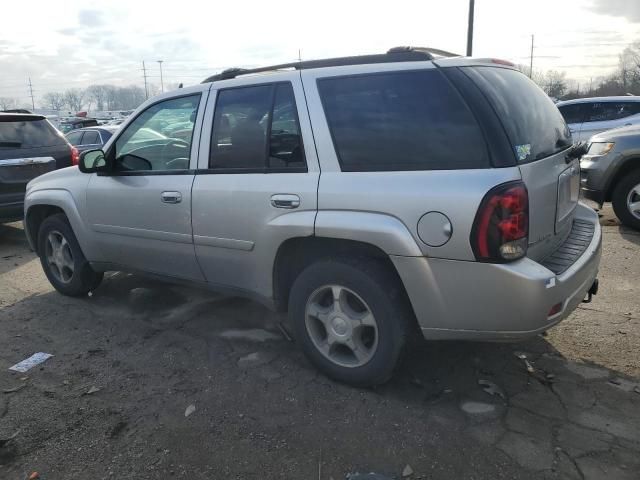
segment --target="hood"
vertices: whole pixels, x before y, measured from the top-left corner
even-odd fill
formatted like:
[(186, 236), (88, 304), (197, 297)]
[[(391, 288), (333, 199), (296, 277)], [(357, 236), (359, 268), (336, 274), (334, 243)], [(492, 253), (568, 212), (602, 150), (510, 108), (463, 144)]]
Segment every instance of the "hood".
[(632, 125), (628, 126), (625, 126), (605, 131), (592, 136), (588, 143), (599, 142), (614, 142), (618, 139), (627, 138), (633, 139), (635, 136), (638, 140), (639, 145), (640, 143), (640, 125)]

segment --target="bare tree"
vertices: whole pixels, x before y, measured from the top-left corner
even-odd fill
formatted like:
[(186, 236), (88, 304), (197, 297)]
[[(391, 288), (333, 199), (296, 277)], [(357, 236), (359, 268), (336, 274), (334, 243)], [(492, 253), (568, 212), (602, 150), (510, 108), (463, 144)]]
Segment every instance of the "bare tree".
[(91, 100), (95, 102), (96, 108), (97, 111), (105, 110), (105, 106), (107, 99), (107, 91), (110, 86), (104, 85), (90, 85), (86, 91), (87, 97)]
[(545, 91), (550, 97), (558, 99), (562, 97), (566, 93), (567, 89), (566, 73), (553, 70), (550, 70), (545, 74), (542, 87)]
[(78, 111), (82, 110), (84, 97), (85, 93), (84, 90), (77, 88), (73, 88), (65, 91), (64, 93), (64, 97), (66, 105), (72, 110)]
[(16, 108), (18, 102), (15, 98), (7, 97), (0, 97), (0, 110), (5, 110), (12, 109)]
[(48, 92), (43, 96), (43, 100), (47, 106), (54, 110), (59, 110), (63, 108), (66, 103), (66, 99), (63, 93), (57, 92)]

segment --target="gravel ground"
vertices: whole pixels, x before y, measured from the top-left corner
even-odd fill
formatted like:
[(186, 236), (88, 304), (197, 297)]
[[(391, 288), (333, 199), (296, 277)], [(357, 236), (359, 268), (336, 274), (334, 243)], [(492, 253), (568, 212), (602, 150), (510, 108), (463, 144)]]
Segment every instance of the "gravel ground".
[[(373, 471), (398, 479), (409, 464), (415, 478), (444, 479), (640, 479), (640, 235), (618, 226), (607, 208), (603, 215), (604, 239), (600, 294), (545, 336), (515, 345), (452, 342), (422, 343), (412, 348), (394, 380), (382, 387), (368, 391), (337, 384), (316, 373), (278, 327), (279, 317), (250, 301), (154, 282), (126, 274), (110, 274), (90, 298), (70, 299), (53, 292), (26, 243), (20, 223), (0, 227), (0, 480), (23, 480), (36, 471), (42, 479), (343, 479), (348, 473)], [(8, 372), (10, 366), (40, 350), (55, 356), (25, 374)]]

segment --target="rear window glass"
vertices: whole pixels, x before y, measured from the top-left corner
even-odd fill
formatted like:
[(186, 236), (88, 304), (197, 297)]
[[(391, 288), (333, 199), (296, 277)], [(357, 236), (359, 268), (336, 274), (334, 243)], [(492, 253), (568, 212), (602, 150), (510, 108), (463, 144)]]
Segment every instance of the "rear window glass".
[(18, 121), (0, 122), (0, 148), (30, 148), (60, 145), (65, 143), (65, 141), (55, 128), (45, 120), (33, 120), (29, 121)]
[(343, 171), (441, 170), (452, 169), (487, 168), (490, 164), (485, 142), (480, 129), (475, 119), (458, 94), (439, 71), (433, 70), (389, 73), (320, 79), (318, 85), (325, 113), (333, 139), (335, 148)]
[(486, 95), (499, 115), (506, 130), (519, 163), (525, 163), (545, 158), (569, 147), (572, 143), (570, 132), (562, 115), (549, 97), (525, 75), (515, 70), (493, 67), (466, 67), (462, 70), (471, 76)]

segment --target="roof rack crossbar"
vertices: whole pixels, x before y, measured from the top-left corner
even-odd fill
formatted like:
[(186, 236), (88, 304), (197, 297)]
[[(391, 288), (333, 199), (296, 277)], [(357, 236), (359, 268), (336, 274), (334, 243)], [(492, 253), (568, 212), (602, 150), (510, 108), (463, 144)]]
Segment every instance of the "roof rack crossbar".
[(454, 57), (459, 55), (439, 49), (416, 47), (395, 47), (382, 54), (364, 55), (294, 62), (262, 67), (249, 69), (237, 68), (230, 68), (218, 74), (206, 78), (202, 83), (212, 82), (221, 80), (232, 79), (242, 75), (289, 69), (297, 69), (295, 70), (340, 66), (368, 64), (434, 60), (436, 56), (439, 57)]

